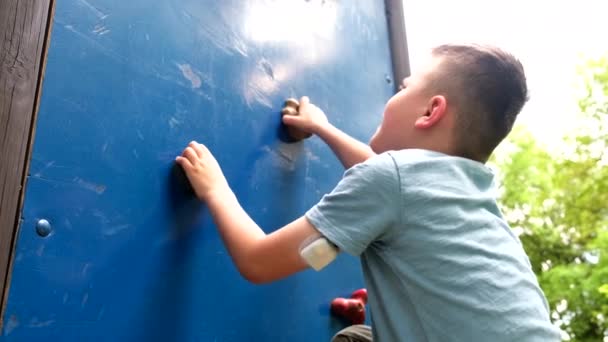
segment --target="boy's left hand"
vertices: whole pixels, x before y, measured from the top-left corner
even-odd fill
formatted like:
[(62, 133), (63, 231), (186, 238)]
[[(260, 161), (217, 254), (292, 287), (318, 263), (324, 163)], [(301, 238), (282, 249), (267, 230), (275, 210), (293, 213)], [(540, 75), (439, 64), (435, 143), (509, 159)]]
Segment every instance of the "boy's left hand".
[(230, 191), (228, 184), (217, 161), (209, 150), (205, 146), (194, 141), (192, 141), (185, 149), (182, 154), (176, 158), (176, 162), (183, 168), (198, 198), (206, 202), (214, 196), (218, 195), (226, 191)]

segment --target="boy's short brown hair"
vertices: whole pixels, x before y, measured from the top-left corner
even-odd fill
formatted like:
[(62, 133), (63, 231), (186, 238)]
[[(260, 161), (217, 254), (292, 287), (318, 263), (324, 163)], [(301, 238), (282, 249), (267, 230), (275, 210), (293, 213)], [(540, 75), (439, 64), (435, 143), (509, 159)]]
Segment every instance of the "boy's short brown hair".
[(486, 161), (496, 147), (507, 135), (511, 130), (515, 120), (528, 98), (526, 79), (522, 64), (512, 55), (496, 47), (477, 45), (441, 45), (432, 50), (433, 57), (443, 58), (432, 86), (434, 91), (440, 91), (455, 108), (456, 114), (455, 151), (457, 155), (482, 162)]

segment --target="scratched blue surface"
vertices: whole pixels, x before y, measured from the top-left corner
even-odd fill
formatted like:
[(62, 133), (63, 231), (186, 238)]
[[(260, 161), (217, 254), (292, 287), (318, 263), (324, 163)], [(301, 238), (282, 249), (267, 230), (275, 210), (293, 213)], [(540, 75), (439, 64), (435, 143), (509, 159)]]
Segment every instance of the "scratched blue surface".
[[(308, 95), (325, 110), (333, 123), (362, 140), (373, 134), (393, 85), (386, 81), (391, 69), (385, 14), (382, 1), (315, 1), (87, 0), (57, 1), (29, 177), (2, 333), (2, 341), (327, 341), (342, 324), (329, 317), (328, 304), (333, 297), (344, 295), (363, 285), (357, 259), (342, 256), (322, 272), (306, 271), (271, 285), (253, 286), (241, 278), (233, 266), (204, 206), (193, 198), (182, 173), (174, 167), (173, 159), (192, 138), (204, 143), (214, 152), (243, 206), (267, 233), (300, 216), (336, 184), (343, 170), (329, 149), (317, 137), (296, 144), (284, 143), (279, 118), (280, 105), (286, 97)], [(51, 221), (53, 232), (46, 238), (37, 236), (35, 226), (38, 218)]]

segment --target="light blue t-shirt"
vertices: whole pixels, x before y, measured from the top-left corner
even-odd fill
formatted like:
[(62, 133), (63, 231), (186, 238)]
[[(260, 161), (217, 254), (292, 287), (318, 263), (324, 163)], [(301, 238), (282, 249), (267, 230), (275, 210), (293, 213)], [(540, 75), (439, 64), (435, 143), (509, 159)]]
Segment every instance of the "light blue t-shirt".
[(482, 164), (471, 160), (429, 151), (412, 149), (381, 154), (349, 169), (337, 187), (306, 214), (307, 219), (327, 238), (343, 251), (356, 256), (360, 256), (369, 298), (375, 342), (474, 342), (478, 341), (505, 342), (560, 341), (559, 331), (550, 323), (547, 303), (520, 242), (504, 220), (495, 200), (492, 172)]

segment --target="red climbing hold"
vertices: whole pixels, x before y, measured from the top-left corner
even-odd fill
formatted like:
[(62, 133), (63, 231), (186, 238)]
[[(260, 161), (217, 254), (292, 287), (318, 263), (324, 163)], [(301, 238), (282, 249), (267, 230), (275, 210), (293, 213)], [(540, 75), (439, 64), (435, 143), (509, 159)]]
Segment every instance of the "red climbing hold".
[(367, 302), (367, 291), (364, 289), (360, 289), (352, 293), (351, 298), (337, 298), (331, 301), (331, 312), (336, 316), (346, 321), (351, 324), (363, 324), (365, 321), (365, 305)]
[(367, 290), (364, 288), (354, 291), (351, 295), (351, 298), (355, 299), (359, 299), (365, 304), (367, 304), (368, 298)]

